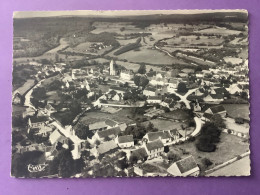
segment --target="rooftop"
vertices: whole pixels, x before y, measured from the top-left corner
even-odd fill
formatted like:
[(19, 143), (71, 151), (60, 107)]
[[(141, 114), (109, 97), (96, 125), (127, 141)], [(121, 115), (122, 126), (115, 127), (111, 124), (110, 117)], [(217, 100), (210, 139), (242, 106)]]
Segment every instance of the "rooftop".
[(112, 141), (105, 142), (99, 145), (97, 149), (97, 150), (99, 154), (103, 154), (109, 152), (109, 151), (117, 148), (118, 147), (114, 140), (110, 140)]
[(197, 167), (198, 167), (197, 164), (192, 156), (189, 156), (187, 157), (176, 162), (175, 162), (181, 173), (184, 173)]
[(159, 139), (156, 140), (148, 143), (146, 145), (147, 150), (150, 151), (160, 148), (164, 147), (164, 146), (161, 140)]
[(133, 139), (133, 135), (126, 135), (124, 136), (119, 136), (118, 139), (118, 143), (122, 143), (133, 142), (134, 140)]
[(221, 105), (217, 105), (219, 106), (215, 106), (210, 108), (213, 113), (216, 114), (217, 113), (226, 111), (224, 107)]
[(97, 132), (98, 136), (101, 138), (103, 138), (113, 135), (117, 136), (121, 130), (120, 127), (114, 127), (116, 128), (111, 128), (106, 130), (100, 131)]
[(149, 141), (153, 141), (159, 139), (161, 136), (161, 139), (167, 139), (171, 138), (171, 136), (168, 131), (160, 131), (158, 132), (151, 132), (147, 133), (147, 134)]

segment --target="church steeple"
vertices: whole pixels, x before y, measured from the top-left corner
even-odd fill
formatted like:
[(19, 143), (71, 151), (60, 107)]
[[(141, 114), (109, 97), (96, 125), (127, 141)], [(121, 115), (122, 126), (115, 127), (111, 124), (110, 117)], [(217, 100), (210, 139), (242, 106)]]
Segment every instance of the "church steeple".
[(115, 74), (115, 70), (113, 58), (110, 63), (110, 75), (114, 76)]

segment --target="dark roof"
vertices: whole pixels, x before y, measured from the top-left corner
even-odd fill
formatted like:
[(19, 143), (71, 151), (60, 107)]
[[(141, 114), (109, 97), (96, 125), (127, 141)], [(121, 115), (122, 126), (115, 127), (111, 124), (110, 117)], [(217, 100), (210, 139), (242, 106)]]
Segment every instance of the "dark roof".
[(157, 96), (150, 96), (149, 95), (148, 100), (161, 100), (161, 98)]
[(216, 92), (216, 94), (220, 94), (227, 93), (227, 90), (225, 88), (221, 87), (222, 88), (217, 88), (213, 90)]
[(210, 108), (213, 113), (215, 114), (221, 112), (226, 111), (224, 107), (221, 105), (217, 105), (219, 106), (212, 107)]
[(223, 99), (223, 94), (210, 94), (210, 96), (214, 99)]
[(156, 90), (156, 88), (148, 87), (144, 90), (151, 91), (155, 92)]
[(133, 139), (133, 135), (126, 135), (124, 136), (119, 136), (118, 139), (118, 143), (122, 143), (133, 142), (134, 140)]
[(154, 141), (153, 141), (146, 144), (147, 150), (150, 151), (160, 148), (164, 147), (164, 146), (161, 140), (159, 139)]
[(110, 140), (112, 141), (105, 142), (99, 145), (97, 149), (97, 150), (99, 154), (103, 154), (109, 152), (111, 150), (113, 150), (119, 147), (117, 145), (114, 141), (115, 140)]
[(105, 121), (105, 125), (106, 124), (112, 127), (116, 125), (117, 123), (115, 121), (108, 119)]
[(211, 118), (213, 115), (209, 113), (204, 113), (203, 116), (208, 119), (212, 119)]
[(104, 138), (108, 136), (113, 135), (117, 136), (121, 130), (120, 127), (114, 127), (116, 128), (106, 129), (108, 130), (99, 131), (97, 132), (100, 138)]
[(197, 167), (198, 167), (193, 157), (191, 156), (189, 156), (185, 158), (176, 162), (176, 164), (179, 169), (181, 173), (184, 173)]
[(153, 141), (159, 139), (161, 136), (161, 139), (167, 139), (171, 138), (171, 136), (168, 131), (162, 132), (164, 131), (160, 131), (158, 132), (151, 132), (147, 133), (147, 134), (149, 141)]
[(48, 117), (44, 116), (40, 116), (36, 117), (38, 116), (34, 116), (30, 118), (30, 119), (32, 123), (45, 122), (49, 120)]

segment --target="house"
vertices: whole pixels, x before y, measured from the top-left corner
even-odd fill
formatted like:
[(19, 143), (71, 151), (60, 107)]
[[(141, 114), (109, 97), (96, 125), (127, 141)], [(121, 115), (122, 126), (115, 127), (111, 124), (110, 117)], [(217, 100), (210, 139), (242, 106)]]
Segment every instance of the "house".
[(118, 136), (116, 140), (116, 144), (117, 142), (120, 148), (127, 148), (132, 147), (134, 146), (134, 142), (133, 135), (127, 135), (123, 136)]
[(23, 99), (19, 92), (17, 92), (13, 95), (12, 99), (12, 103), (15, 104), (22, 104)]
[(149, 97), (150, 96), (157, 96), (157, 89), (156, 88), (148, 87), (143, 91), (143, 94)]
[(122, 99), (122, 95), (120, 93), (115, 95), (111, 98), (111, 99), (115, 101), (120, 101)]
[(222, 116), (223, 117), (225, 117), (227, 113), (227, 111), (225, 109), (222, 105), (217, 105), (219, 106), (216, 106), (209, 108), (205, 111), (205, 113), (214, 114), (212, 115), (217, 114), (218, 114)]
[(146, 138), (148, 142), (148, 143), (159, 139), (164, 143), (162, 144), (165, 144), (171, 141), (171, 137), (172, 138), (169, 132), (170, 131), (160, 131), (156, 132), (150, 132), (146, 134), (143, 138)]
[(34, 117), (30, 117), (28, 121), (28, 124), (29, 128), (41, 128), (41, 127), (46, 125), (46, 124), (49, 120), (49, 118), (45, 116), (32, 116)]
[(205, 122), (210, 121), (213, 115), (214, 114), (207, 113), (205, 112), (201, 118), (201, 120)]
[(202, 99), (207, 103), (212, 104), (217, 104), (223, 101), (224, 99), (224, 95), (222, 94), (208, 94), (207, 96)]
[(160, 100), (162, 99), (156, 96), (149, 96), (147, 100), (146, 100), (148, 104), (160, 104), (162, 100)]
[(50, 134), (49, 139), (49, 140), (52, 145), (56, 143), (57, 141), (58, 143), (58, 140), (62, 137), (61, 132), (60, 134), (58, 130), (54, 130), (56, 131), (52, 131), (54, 132)]
[(167, 170), (168, 173), (173, 176), (184, 176), (182, 177), (191, 176), (198, 176), (200, 172), (200, 170), (197, 164), (192, 156), (189, 156), (176, 162), (171, 165)]
[(89, 125), (89, 130), (91, 131), (104, 130), (109, 128), (116, 127), (118, 125), (115, 121), (108, 119), (105, 120), (93, 123)]
[(177, 79), (172, 78), (168, 80), (167, 85), (167, 90), (170, 92), (175, 91), (177, 89), (179, 82)]
[(117, 127), (112, 128), (100, 131), (97, 131), (93, 137), (92, 136), (92, 140), (100, 140), (102, 141), (108, 138), (113, 139), (117, 137), (117, 136), (121, 131), (120, 127), (117, 126)]
[(130, 70), (122, 70), (120, 74), (120, 78), (124, 80), (132, 80), (134, 76), (133, 72)]
[(171, 129), (173, 130), (169, 130), (170, 135), (173, 140), (179, 139), (180, 138), (180, 134), (178, 130), (176, 129)]
[(164, 147), (163, 142), (159, 139), (157, 139), (157, 140), (149, 142), (145, 144), (145, 148), (148, 155), (148, 159), (150, 159), (160, 156), (163, 152), (164, 151)]
[(100, 158), (102, 158), (105, 154), (109, 153), (113, 153), (118, 150), (118, 146), (115, 142), (114, 140), (110, 140), (112, 141), (105, 142), (100, 144), (96, 149), (97, 153), (95, 155)]
[(166, 98), (161, 104), (161, 106), (169, 108), (172, 103), (173, 103), (173, 99), (169, 98)]
[(226, 90), (228, 90), (230, 94), (241, 93), (243, 91), (241, 86), (237, 84), (233, 84)]

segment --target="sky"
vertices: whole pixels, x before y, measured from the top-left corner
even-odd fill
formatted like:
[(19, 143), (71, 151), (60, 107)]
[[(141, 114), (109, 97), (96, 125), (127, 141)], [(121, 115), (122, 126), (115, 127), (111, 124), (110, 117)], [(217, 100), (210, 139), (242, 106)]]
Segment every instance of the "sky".
[(117, 10), (103, 11), (83, 10), (74, 10), (72, 11), (22, 11), (14, 12), (13, 15), (14, 18), (22, 18), (39, 17), (43, 17), (64, 16), (68, 16), (66, 15), (75, 16), (116, 16), (141, 15), (162, 14), (198, 14), (202, 13), (221, 12), (239, 12), (237, 11), (247, 12), (244, 10)]

